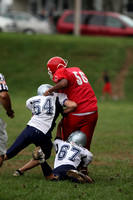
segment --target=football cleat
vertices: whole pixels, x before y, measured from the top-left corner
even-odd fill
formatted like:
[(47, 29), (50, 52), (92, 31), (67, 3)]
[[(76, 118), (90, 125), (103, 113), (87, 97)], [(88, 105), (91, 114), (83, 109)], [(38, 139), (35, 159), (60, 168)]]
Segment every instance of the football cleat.
[(16, 170), (13, 174), (13, 176), (21, 176), (25, 174), (19, 170)]
[(84, 174), (84, 175), (88, 175), (87, 169), (82, 169), (80, 170), (78, 171)]
[(45, 155), (42, 150), (40, 146), (35, 148), (33, 153), (32, 154), (33, 159), (35, 160), (39, 160), (39, 163), (44, 163), (45, 161)]
[(90, 177), (83, 174), (84, 173), (79, 172), (76, 170), (68, 170), (67, 172), (67, 176), (77, 179), (79, 183), (93, 183), (93, 181)]

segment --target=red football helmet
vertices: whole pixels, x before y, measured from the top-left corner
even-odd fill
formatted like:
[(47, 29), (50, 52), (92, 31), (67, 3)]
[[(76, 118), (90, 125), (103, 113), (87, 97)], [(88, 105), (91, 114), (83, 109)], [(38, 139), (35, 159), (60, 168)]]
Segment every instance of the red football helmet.
[(67, 66), (68, 61), (60, 57), (53, 57), (48, 61), (47, 65), (48, 73), (49, 74), (51, 79), (53, 78), (53, 76), (57, 69), (62, 68), (66, 68)]

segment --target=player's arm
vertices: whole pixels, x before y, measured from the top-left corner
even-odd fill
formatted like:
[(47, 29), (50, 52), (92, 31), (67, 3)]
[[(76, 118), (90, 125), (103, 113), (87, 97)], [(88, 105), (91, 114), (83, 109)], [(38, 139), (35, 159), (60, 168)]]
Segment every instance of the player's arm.
[(26, 102), (26, 107), (30, 110), (32, 110), (33, 105), (32, 98), (29, 98)]
[(64, 88), (68, 86), (68, 80), (67, 79), (63, 79), (61, 80), (54, 86), (45, 92), (44, 95), (45, 96), (49, 95), (53, 92), (58, 92), (58, 91), (63, 89)]
[(55, 139), (62, 139), (62, 133), (61, 135), (62, 129), (62, 118), (58, 124), (57, 128), (56, 137)]
[[(33, 97), (29, 98), (26, 102), (26, 106), (32, 113), (33, 111)], [(32, 115), (33, 116), (34, 116), (33, 112)]]
[(0, 93), (0, 102), (6, 111), (6, 114), (11, 118), (15, 117), (14, 116), (14, 111), (12, 110), (11, 101), (9, 94), (7, 91), (3, 91), (1, 92)]
[(85, 154), (82, 159), (83, 163), (83, 167), (86, 167), (92, 162), (93, 158), (93, 154), (89, 151), (86, 149), (85, 152)]
[(66, 107), (63, 111), (64, 114), (66, 114), (73, 111), (77, 108), (77, 104), (73, 101), (67, 99), (64, 103), (64, 107), (65, 105)]
[(59, 123), (58, 123), (56, 135), (55, 140), (53, 142), (53, 146), (56, 153), (57, 153), (59, 148), (58, 143), (59, 145), (59, 140), (62, 141), (62, 118)]

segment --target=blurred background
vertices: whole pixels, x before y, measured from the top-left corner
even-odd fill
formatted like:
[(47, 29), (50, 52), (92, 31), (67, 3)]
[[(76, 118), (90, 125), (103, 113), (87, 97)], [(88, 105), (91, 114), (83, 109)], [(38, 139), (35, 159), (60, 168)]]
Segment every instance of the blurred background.
[[(91, 166), (91, 174), (96, 181), (95, 187), (91, 186), (87, 188), (87, 195), (101, 195), (92, 199), (104, 199), (127, 200), (132, 199), (132, 182), (133, 172), (132, 168), (133, 164), (132, 158), (133, 146), (133, 136), (132, 132), (133, 122), (133, 94), (132, 90), (133, 86), (133, 0), (35, 0), (0, 0), (0, 73), (4, 74), (12, 100), (13, 108), (16, 116), (13, 121), (7, 118), (4, 109), (2, 109), (2, 117), (7, 124), (8, 140), (8, 147), (11, 145), (17, 136), (23, 129), (32, 114), (25, 108), (25, 101), (32, 96), (36, 95), (37, 89), (40, 85), (46, 83), (53, 84), (48, 75), (47, 68), (47, 63), (50, 58), (54, 56), (60, 56), (67, 59), (69, 67), (79, 67), (86, 75), (95, 93), (98, 100), (99, 114), (99, 118), (92, 143), (92, 151), (94, 155), (94, 160)], [(0, 192), (4, 193), (3, 199), (14, 199), (15, 194), (19, 194), (17, 199), (37, 199), (38, 196), (29, 198), (28, 194), (33, 194), (34, 188), (27, 190), (28, 186), (31, 186), (31, 181), (32, 177), (36, 179), (36, 173), (31, 170), (31, 179), (25, 177), (26, 189), (23, 198), (19, 197), (23, 190), (18, 186), (15, 191), (12, 176), (13, 171), (31, 159), (32, 146), (29, 149), (22, 152), (20, 157), (18, 156), (11, 161), (4, 164), (8, 167), (3, 167), (0, 176), (4, 181), (3, 188)], [(103, 96), (102, 89), (104, 85), (103, 75), (106, 70), (112, 86), (113, 98), (108, 93)], [(77, 187), (75, 193), (76, 197), (71, 196), (65, 199), (77, 199), (84, 194), (79, 193), (82, 190)], [(59, 199), (56, 195), (54, 186), (50, 188), (50, 193), (54, 198)], [(52, 156), (49, 162), (53, 165), (54, 156)], [(40, 194), (39, 199), (44, 198), (44, 193)], [(21, 178), (15, 183), (21, 185)], [(44, 183), (42, 182), (42, 191), (44, 191)], [(56, 132), (56, 128), (53, 133), (53, 139)], [(9, 193), (14, 190), (12, 197)], [(51, 193), (51, 188), (55, 191)], [(64, 199), (64, 194), (60, 197)], [(7, 184), (10, 185), (7, 189)], [(28, 179), (30, 183), (27, 183)]]
[[(43, 34), (60, 33), (72, 33), (76, 35), (82, 34), (90, 35), (88, 34), (94, 35), (107, 35), (107, 33), (105, 34), (105, 30), (96, 30), (99, 32), (95, 34), (96, 29), (108, 27), (108, 31), (107, 29), (106, 32), (108, 32), (110, 28), (120, 29), (118, 30), (111, 30), (113, 33), (110, 35), (120, 35), (124, 33), (117, 33), (120, 32), (125, 32), (127, 26), (131, 28), (133, 26), (132, 22), (133, 14), (133, 0), (116, 0), (118, 1), (112, 0), (73, 0), (75, 1), (67, 0), (0, 0), (0, 16), (1, 14), (0, 23), (0, 30), (6, 32), (22, 32), (28, 34), (32, 34), (39, 33)], [(76, 12), (67, 14), (67, 18), (63, 19), (65, 21), (64, 25), (61, 21), (58, 25), (59, 18), (63, 15), (66, 10), (68, 11), (72, 10)], [(4, 25), (1, 24), (7, 23), (4, 18), (2, 23), (2, 18), (1, 17), (8, 18), (8, 24), (11, 28), (9, 30), (5, 30)], [(97, 12), (89, 14), (83, 14), (83, 9), (88, 11), (92, 10)], [(128, 30), (128, 35), (133, 35), (131, 30)], [(112, 14), (106, 14), (107, 11), (113, 12)], [(64, 30), (67, 25), (69, 30)], [(89, 26), (94, 26), (91, 31)], [(105, 12), (102, 15), (101, 11)], [(117, 13), (115, 17), (114, 12)], [(80, 27), (80, 25), (84, 26), (86, 27)], [(12, 19), (13, 20), (11, 25), (10, 25)], [(89, 31), (85, 30), (89, 28)]]
[[(60, 16), (65, 9), (74, 9), (74, 7), (75, 1), (67, 0), (0, 0), (0, 11), (3, 13), (7, 11), (12, 10), (22, 11), (30, 13), (35, 14), (41, 13), (42, 10), (45, 10), (47, 14), (53, 11), (54, 16), (58, 15)], [(80, 0), (82, 3), (82, 9), (88, 10), (107, 11), (111, 10), (109, 11), (119, 12), (123, 14), (127, 14), (128, 16), (133, 17), (133, 1), (131, 0), (116, 0), (118, 1), (112, 0)], [(75, 0), (77, 1), (79, 0)]]

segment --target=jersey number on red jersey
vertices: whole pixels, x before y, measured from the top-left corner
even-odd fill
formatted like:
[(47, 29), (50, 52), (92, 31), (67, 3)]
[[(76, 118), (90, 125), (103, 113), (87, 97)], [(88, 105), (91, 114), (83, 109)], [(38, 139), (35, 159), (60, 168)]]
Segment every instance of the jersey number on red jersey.
[(88, 80), (83, 72), (81, 71), (78, 72), (74, 71), (73, 73), (75, 76), (77, 80), (77, 84), (80, 85), (84, 84), (82, 83), (85, 82), (83, 83), (88, 83)]

